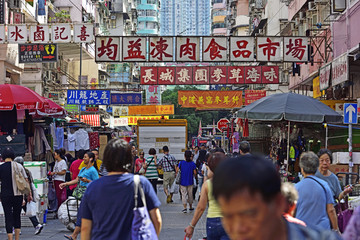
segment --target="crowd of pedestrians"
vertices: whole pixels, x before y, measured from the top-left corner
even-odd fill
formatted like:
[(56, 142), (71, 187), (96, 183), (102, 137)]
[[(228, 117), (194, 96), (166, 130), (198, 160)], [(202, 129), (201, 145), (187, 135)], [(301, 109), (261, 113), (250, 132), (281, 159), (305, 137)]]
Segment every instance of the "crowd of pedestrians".
[[(177, 211), (185, 213), (191, 212), (193, 216), (189, 224), (184, 226), (185, 238), (191, 239), (201, 217), (207, 209), (206, 222), (206, 239), (211, 240), (242, 239), (342, 239), (337, 220), (336, 209), (340, 200), (345, 198), (353, 190), (349, 187), (341, 190), (338, 178), (328, 170), (332, 160), (330, 151), (323, 149), (316, 155), (312, 152), (305, 152), (300, 155), (301, 180), (295, 184), (291, 183), (282, 183), (278, 171), (272, 162), (258, 155), (252, 154), (249, 142), (244, 141), (239, 144), (239, 155), (229, 157), (221, 148), (207, 149), (203, 146), (184, 151), (183, 159), (175, 159), (167, 145), (162, 148), (162, 157), (158, 158), (155, 148), (150, 148), (147, 154), (140, 152), (138, 157), (135, 149), (122, 139), (113, 139), (106, 146), (102, 161), (98, 159), (98, 150), (77, 152), (77, 160), (69, 161), (71, 156), (65, 156), (63, 151), (57, 149), (54, 153), (55, 164), (49, 173), (54, 183), (58, 205), (62, 204), (70, 194), (81, 201), (73, 234), (63, 236), (71, 240), (75, 240), (81, 231), (81, 239), (136, 239), (137, 234), (147, 235), (149, 239), (157, 239), (162, 227), (162, 220), (159, 208), (160, 204), (157, 193), (158, 178), (162, 177), (166, 203), (170, 204), (174, 201), (173, 197), (178, 186), (183, 209)], [(11, 148), (6, 148), (2, 153), (2, 157), (5, 161), (0, 167), (1, 193), (1, 201), (4, 209), (6, 229), (9, 239), (19, 239), (21, 225), (20, 220), (20, 213), (26, 202), (37, 201), (32, 187), (26, 194), (19, 190), (16, 180), (19, 173), (32, 186), (31, 173), (23, 167), (24, 158), (15, 156)], [(360, 232), (358, 224), (360, 210), (356, 209), (351, 220), (342, 235), (345, 240), (358, 239)], [(31, 220), (35, 229), (35, 234), (39, 234), (43, 227), (34, 215)], [(66, 181), (66, 173), (69, 168), (71, 178)], [(196, 206), (196, 193), (199, 197)]]

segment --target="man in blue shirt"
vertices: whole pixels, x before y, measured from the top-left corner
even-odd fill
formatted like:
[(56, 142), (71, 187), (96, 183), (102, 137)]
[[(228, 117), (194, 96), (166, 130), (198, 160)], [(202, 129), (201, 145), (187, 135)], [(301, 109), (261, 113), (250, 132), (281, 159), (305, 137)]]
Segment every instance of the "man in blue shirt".
[(312, 152), (305, 152), (300, 157), (300, 167), (304, 179), (295, 185), (295, 186), (299, 193), (299, 197), (297, 205), (296, 218), (304, 221), (309, 227), (321, 229), (319, 230), (332, 229), (338, 232), (338, 226), (336, 213), (333, 206), (334, 202), (332, 193), (327, 183), (319, 178), (314, 177), (319, 165), (319, 161), (317, 155)]

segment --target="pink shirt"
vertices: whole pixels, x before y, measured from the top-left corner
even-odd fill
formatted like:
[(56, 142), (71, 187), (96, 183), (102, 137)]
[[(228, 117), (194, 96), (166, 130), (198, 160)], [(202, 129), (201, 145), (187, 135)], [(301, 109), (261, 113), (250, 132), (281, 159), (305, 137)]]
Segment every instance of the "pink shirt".
[[(70, 167), (70, 171), (72, 174), (72, 180), (76, 179), (79, 173), (80, 172), (79, 167), (83, 161), (82, 159), (78, 159), (76, 160), (72, 163)], [(69, 186), (70, 190), (72, 190), (76, 188), (77, 184)]]
[(145, 157), (142, 161), (139, 157), (137, 160), (136, 158), (135, 165), (135, 171), (136, 173), (140, 171), (141, 168), (143, 163), (145, 162)]

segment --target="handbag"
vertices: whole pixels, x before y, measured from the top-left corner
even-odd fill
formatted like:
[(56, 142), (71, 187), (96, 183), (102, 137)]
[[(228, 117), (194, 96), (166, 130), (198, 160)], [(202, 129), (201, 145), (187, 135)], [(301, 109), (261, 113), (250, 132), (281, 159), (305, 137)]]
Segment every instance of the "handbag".
[(31, 190), (30, 191), (30, 186), (28, 182), (26, 180), (24, 176), (20, 173), (17, 163), (13, 162), (12, 161), (13, 172), (15, 176), (15, 180), (17, 187), (17, 188), (20, 192), (21, 193), (27, 195), (29, 194)]
[(176, 184), (180, 184), (181, 180), (181, 161), (180, 164), (179, 170), (176, 176), (175, 180)]
[(76, 187), (73, 192), (72, 196), (79, 200), (81, 200), (86, 190), (86, 187), (84, 186), (80, 186), (80, 181), (79, 181)]
[[(134, 175), (134, 193), (135, 207), (133, 211), (134, 215), (132, 223), (131, 235), (131, 239), (134, 240), (158, 240), (158, 237), (156, 233), (155, 228), (150, 218), (146, 205), (146, 201), (144, 192), (140, 182), (140, 176), (138, 175)], [(140, 191), (140, 195), (143, 205), (143, 207), (138, 207), (138, 194)]]
[(143, 165), (139, 171), (139, 174), (145, 174), (146, 172), (146, 171), (143, 167)]

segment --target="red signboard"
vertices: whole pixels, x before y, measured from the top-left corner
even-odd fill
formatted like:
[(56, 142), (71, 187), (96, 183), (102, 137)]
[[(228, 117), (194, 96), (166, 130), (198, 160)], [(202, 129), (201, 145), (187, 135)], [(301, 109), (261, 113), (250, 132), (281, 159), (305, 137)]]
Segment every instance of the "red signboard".
[(229, 120), (225, 118), (220, 119), (217, 123), (217, 126), (218, 130), (222, 132), (228, 127), (227, 125), (229, 122)]
[(190, 67), (182, 67), (141, 67), (141, 84), (144, 85), (206, 85), (210, 84), (212, 85), (223, 84), (279, 84), (279, 66), (216, 66), (206, 67), (202, 66)]
[(248, 105), (266, 96), (266, 91), (264, 90), (245, 90), (245, 105)]

